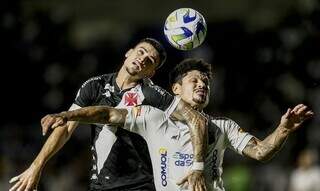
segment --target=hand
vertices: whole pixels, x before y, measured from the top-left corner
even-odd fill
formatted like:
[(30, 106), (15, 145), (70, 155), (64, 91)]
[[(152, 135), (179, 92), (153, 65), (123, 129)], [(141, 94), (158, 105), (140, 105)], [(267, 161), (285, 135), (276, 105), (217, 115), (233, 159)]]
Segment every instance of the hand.
[(9, 191), (31, 191), (36, 190), (40, 179), (41, 173), (41, 168), (37, 168), (35, 165), (31, 165), (28, 169), (21, 174), (15, 177), (11, 178), (9, 182), (10, 184), (15, 183), (10, 189)]
[(207, 190), (205, 185), (204, 174), (203, 176), (203, 171), (195, 170), (191, 170), (187, 175), (178, 182), (177, 181), (177, 185), (181, 186), (182, 185), (186, 183), (188, 184), (188, 189), (191, 191), (205, 191)]
[(51, 114), (47, 115), (41, 119), (42, 133), (44, 136), (50, 128), (53, 129), (59, 126), (61, 126), (66, 125), (67, 121), (64, 117), (58, 114)]
[(288, 130), (290, 131), (288, 132), (292, 132), (299, 128), (304, 121), (312, 117), (313, 117), (314, 113), (305, 106), (306, 105), (300, 104), (296, 106), (291, 111), (290, 107), (287, 111), (281, 118), (280, 126)]

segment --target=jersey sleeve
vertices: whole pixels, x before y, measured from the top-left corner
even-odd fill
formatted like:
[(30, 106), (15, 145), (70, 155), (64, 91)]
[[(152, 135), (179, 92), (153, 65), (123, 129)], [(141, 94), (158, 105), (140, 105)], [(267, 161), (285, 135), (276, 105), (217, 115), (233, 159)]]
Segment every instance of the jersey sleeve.
[(97, 87), (97, 82), (95, 78), (91, 78), (82, 84), (77, 93), (74, 103), (75, 104), (81, 107), (83, 107), (93, 105), (94, 101), (96, 100), (97, 92), (98, 92)]
[(145, 97), (145, 99), (143, 103), (143, 105), (149, 105), (157, 108), (163, 111), (165, 111), (171, 104), (174, 99), (174, 96), (159, 86), (153, 85), (144, 85), (142, 88), (143, 93)]
[(242, 152), (245, 147), (249, 141), (253, 136), (246, 132), (242, 130), (238, 124), (232, 120), (230, 119), (229, 119), (225, 121), (223, 127), (224, 132), (227, 139), (228, 146), (230, 147), (237, 152), (242, 155)]
[(156, 108), (151, 107), (151, 106), (144, 105), (142, 106), (134, 107), (128, 109), (128, 113), (126, 117), (126, 122), (125, 120), (124, 128), (130, 131), (138, 134), (146, 138), (152, 139), (157, 134), (155, 133), (163, 124), (167, 123), (168, 117), (164, 112)]

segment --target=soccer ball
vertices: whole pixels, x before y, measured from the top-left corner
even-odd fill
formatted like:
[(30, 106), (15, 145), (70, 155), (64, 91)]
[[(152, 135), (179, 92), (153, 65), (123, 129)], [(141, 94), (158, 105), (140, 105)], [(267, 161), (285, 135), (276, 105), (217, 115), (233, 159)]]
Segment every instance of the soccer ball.
[(205, 39), (207, 30), (207, 26), (204, 17), (200, 13), (193, 9), (189, 8), (181, 8), (174, 11), (167, 17), (164, 28), (164, 33), (167, 39), (171, 45), (178, 49), (183, 50), (190, 50), (199, 46)]

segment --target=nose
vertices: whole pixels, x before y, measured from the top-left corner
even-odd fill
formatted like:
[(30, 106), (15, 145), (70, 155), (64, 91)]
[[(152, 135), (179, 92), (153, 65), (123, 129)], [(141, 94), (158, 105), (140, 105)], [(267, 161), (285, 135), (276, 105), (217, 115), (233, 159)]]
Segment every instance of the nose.
[(142, 55), (137, 58), (140, 62), (142, 62), (143, 63), (147, 57), (149, 55), (144, 54)]
[(206, 82), (205, 84), (202, 80), (198, 80), (197, 85), (198, 88), (206, 88)]

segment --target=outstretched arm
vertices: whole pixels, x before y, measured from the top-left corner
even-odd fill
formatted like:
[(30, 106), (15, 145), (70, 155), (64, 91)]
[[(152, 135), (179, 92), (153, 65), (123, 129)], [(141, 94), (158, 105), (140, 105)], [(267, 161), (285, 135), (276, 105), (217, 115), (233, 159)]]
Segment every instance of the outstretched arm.
[(279, 125), (273, 133), (272, 133), (263, 140), (262, 141), (255, 137), (251, 139), (243, 150), (243, 154), (251, 158), (261, 161), (265, 161), (269, 160), (274, 157), (274, 156), (282, 147), (289, 135), (300, 127), (304, 121), (308, 119), (315, 114), (310, 110), (304, 104), (298, 104), (295, 108), (291, 110), (290, 107), (287, 111), (282, 117)]
[(90, 106), (82, 108), (71, 111), (67, 111), (56, 114), (50, 114), (44, 117), (45, 118), (51, 118), (50, 122), (46, 122), (49, 120), (42, 122), (42, 126), (45, 134), (49, 129), (53, 129), (57, 127), (58, 126), (64, 125), (67, 121), (76, 121), (84, 123), (99, 123), (104, 124), (123, 125), (125, 121), (128, 111), (125, 109), (119, 109), (106, 106)]

